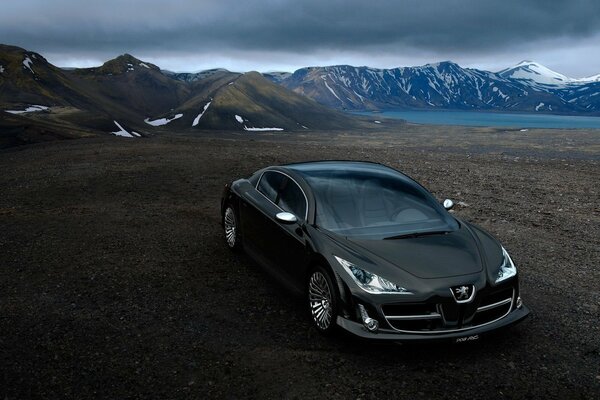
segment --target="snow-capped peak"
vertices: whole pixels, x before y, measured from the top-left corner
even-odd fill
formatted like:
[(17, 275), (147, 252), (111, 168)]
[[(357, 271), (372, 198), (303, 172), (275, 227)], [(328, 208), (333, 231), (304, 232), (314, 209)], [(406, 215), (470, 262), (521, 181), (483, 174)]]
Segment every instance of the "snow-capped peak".
[(531, 61), (525, 60), (512, 67), (506, 69), (499, 72), (500, 75), (506, 78), (510, 78), (522, 80), (530, 80), (540, 84), (553, 85), (564, 85), (572, 82), (573, 79), (552, 70), (538, 63)]

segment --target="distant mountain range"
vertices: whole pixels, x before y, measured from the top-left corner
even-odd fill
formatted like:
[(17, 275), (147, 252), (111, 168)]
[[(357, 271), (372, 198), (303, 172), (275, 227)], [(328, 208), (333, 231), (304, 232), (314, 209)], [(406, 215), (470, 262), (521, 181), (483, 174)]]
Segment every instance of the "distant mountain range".
[(424, 109), (476, 110), (594, 115), (600, 115), (600, 75), (581, 79), (572, 79), (551, 70), (535, 62), (525, 61), (497, 73), (461, 67), (454, 63), (448, 61), (416, 67), (406, 67), (390, 69), (378, 69), (345, 65), (322, 67), (309, 67), (300, 69), (282, 79), (271, 74), (265, 76), (297, 93), (302, 94), (330, 107), (347, 110)]
[(120, 136), (135, 138), (162, 132), (209, 130), (221, 130), (246, 132), (265, 131), (301, 131), (321, 129), (331, 130), (355, 127), (365, 123), (358, 119), (325, 106), (272, 82), (256, 72), (240, 74), (218, 69), (194, 73), (172, 73), (127, 54), (108, 61), (98, 68), (62, 69), (50, 64), (42, 55), (17, 47), (0, 44), (0, 147), (45, 140), (111, 133)]
[(370, 128), (374, 121), (352, 117), (340, 110), (445, 109), (600, 115), (600, 75), (581, 79), (572, 79), (533, 62), (525, 61), (497, 73), (461, 67), (449, 61), (417, 67), (378, 69), (345, 65), (302, 68), (294, 72), (236, 73), (219, 68), (193, 73), (178, 73), (162, 70), (157, 66), (125, 54), (94, 68), (62, 69), (50, 64), (42, 55), (14, 46), (0, 45), (0, 147), (43, 140), (110, 133), (133, 138), (171, 131), (221, 130), (246, 132), (265, 131), (292, 131)]

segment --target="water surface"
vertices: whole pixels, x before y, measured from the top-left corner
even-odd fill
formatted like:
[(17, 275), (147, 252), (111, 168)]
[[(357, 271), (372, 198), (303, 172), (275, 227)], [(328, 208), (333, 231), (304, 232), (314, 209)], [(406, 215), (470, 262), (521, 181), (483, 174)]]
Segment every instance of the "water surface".
[(416, 111), (394, 110), (374, 113), (372, 112), (355, 112), (355, 114), (371, 116), (374, 120), (379, 120), (383, 118), (403, 119), (413, 123), (443, 125), (485, 126), (494, 127), (521, 128), (557, 128), (561, 129), (590, 128), (600, 129), (600, 117), (554, 115), (540, 114), (510, 113), (499, 113), (468, 111), (436, 111), (422, 110)]

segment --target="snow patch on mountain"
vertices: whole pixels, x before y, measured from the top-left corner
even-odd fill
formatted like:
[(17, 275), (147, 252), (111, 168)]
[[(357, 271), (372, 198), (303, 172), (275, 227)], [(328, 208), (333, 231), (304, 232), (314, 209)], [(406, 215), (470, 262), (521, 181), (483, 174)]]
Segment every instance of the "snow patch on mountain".
[(539, 111), (540, 109), (544, 107), (545, 104), (542, 102), (541, 102), (535, 107), (535, 111)]
[(499, 96), (505, 100), (503, 101), (509, 101), (507, 100), (511, 97), (507, 95), (506, 95), (497, 87), (493, 87), (493, 92), (496, 92), (498, 95)]
[(3, 66), (1, 64), (0, 66), (0, 73), (4, 73), (5, 70)]
[(125, 129), (115, 120), (113, 120), (114, 124), (119, 128), (119, 131), (114, 132), (110, 132), (113, 134), (117, 136), (131, 138), (138, 137), (142, 136), (140, 134), (132, 131), (130, 132)]
[(248, 127), (244, 125), (244, 130), (247, 131), (282, 131), (285, 129), (281, 128), (279, 128), (273, 127), (275, 128), (257, 127)]
[(357, 96), (358, 96), (362, 103), (363, 102), (364, 104), (364, 97), (359, 94), (354, 90), (353, 89), (353, 93)]
[(202, 117), (210, 105), (212, 101), (209, 101), (204, 107), (202, 112), (195, 118), (192, 124), (193, 127), (198, 125), (199, 122)]
[(23, 110), (4, 110), (8, 113), (15, 114), (21, 114), (26, 113), (43, 111), (48, 109), (50, 107), (39, 105), (32, 105)]
[(151, 120), (148, 118), (145, 119), (144, 122), (150, 125), (155, 126), (162, 126), (167, 124), (175, 120), (180, 118), (184, 115), (182, 114), (176, 114), (174, 117), (170, 118), (164, 118), (153, 120)]
[(342, 101), (332, 88), (328, 85), (326, 78), (326, 75), (322, 75), (321, 78), (323, 79), (324, 83), (327, 88), (340, 102)]
[(150, 67), (146, 64), (142, 62), (143, 63), (139, 63), (139, 65), (145, 68), (150, 69)]
[(244, 124), (244, 120), (245, 121), (243, 117), (239, 115), (235, 115), (235, 118), (238, 123), (243, 124), (243, 129), (246, 131), (282, 131), (285, 129), (275, 127), (271, 128), (267, 127), (249, 127)]
[(31, 66), (33, 63), (31, 59), (30, 59), (28, 55), (23, 61), (23, 66), (30, 70), (32, 74), (36, 74), (35, 73), (31, 67)]

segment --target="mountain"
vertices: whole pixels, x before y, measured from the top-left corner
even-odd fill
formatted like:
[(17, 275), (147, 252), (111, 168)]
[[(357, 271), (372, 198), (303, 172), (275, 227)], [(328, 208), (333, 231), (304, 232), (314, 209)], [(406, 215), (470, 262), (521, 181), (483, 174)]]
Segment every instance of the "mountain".
[(528, 83), (533, 84), (538, 83), (543, 85), (564, 86), (573, 80), (542, 65), (532, 61), (523, 61), (516, 65), (498, 72), (499, 75), (505, 78), (510, 78), (528, 82)]
[(0, 148), (13, 145), (65, 138), (80, 137), (115, 131), (112, 116), (105, 110), (112, 109), (118, 111), (124, 108), (117, 104), (111, 104), (110, 100), (102, 98), (90, 88), (81, 85), (72, 79), (69, 71), (65, 71), (51, 64), (42, 55), (14, 46), (0, 45)]
[(38, 53), (27, 51), (18, 47), (0, 44), (0, 109), (10, 104), (39, 104), (52, 105), (89, 104), (88, 95), (75, 85), (69, 78), (63, 70), (54, 66)]
[(312, 99), (297, 94), (271, 82), (256, 71), (243, 74), (215, 74), (198, 82), (194, 90), (196, 95), (171, 112), (172, 116), (182, 115), (171, 123), (175, 127), (192, 127), (196, 129), (218, 129), (251, 131), (276, 130), (293, 131), (311, 129), (340, 129), (356, 126), (356, 122), (344, 114), (322, 106)]
[(193, 73), (185, 72), (173, 72), (166, 70), (162, 71), (165, 75), (177, 80), (185, 82), (194, 82), (211, 76), (216, 74), (225, 73), (231, 72), (222, 68), (215, 68)]
[(185, 83), (173, 79), (163, 74), (157, 66), (140, 60), (128, 54), (124, 54), (106, 62), (102, 66), (94, 68), (77, 69), (64, 72), (76, 86), (94, 95), (104, 110), (115, 116), (128, 119), (143, 115), (147, 116), (163, 112), (176, 107), (190, 96), (190, 88)]
[(139, 137), (172, 131), (221, 130), (256, 131), (269, 130), (302, 131), (309, 129), (334, 129), (351, 128), (361, 124), (360, 119), (336, 111), (278, 85), (253, 72), (244, 74), (235, 73), (222, 69), (215, 69), (193, 73), (172, 73), (128, 54), (120, 55), (98, 67), (77, 69), (61, 69), (51, 64), (42, 55), (12, 46), (0, 45), (0, 147), (55, 138), (105, 134), (133, 137)]
[(554, 71), (538, 63), (531, 61), (523, 61), (516, 65), (498, 72), (498, 75), (506, 78), (510, 78), (525, 81), (531, 85), (539, 84), (543, 85), (564, 87), (571, 85), (573, 86), (587, 83), (600, 82), (600, 74), (594, 76), (582, 78), (570, 78), (564, 75)]
[(536, 63), (526, 61), (497, 73), (461, 67), (454, 63), (447, 61), (416, 67), (405, 67), (390, 69), (380, 69), (342, 65), (338, 66), (301, 68), (279, 83), (284, 87), (314, 99), (320, 103), (335, 108), (349, 110), (376, 110), (400, 108), (516, 111), (600, 115), (600, 83), (597, 76), (583, 79), (571, 79)]
[(263, 76), (269, 80), (276, 83), (279, 83), (285, 79), (292, 75), (293, 74), (289, 72), (271, 71), (272, 72), (268, 72), (262, 73)]

